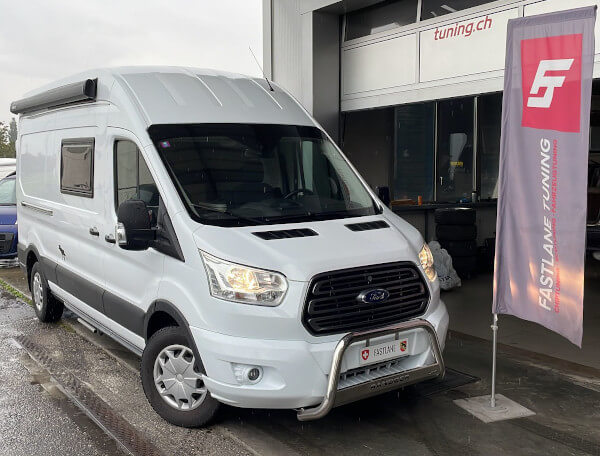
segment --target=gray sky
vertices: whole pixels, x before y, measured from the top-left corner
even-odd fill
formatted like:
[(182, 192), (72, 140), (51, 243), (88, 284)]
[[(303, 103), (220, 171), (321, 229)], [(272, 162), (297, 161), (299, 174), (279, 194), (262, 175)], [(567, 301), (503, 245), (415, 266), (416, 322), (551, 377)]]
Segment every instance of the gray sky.
[(46, 83), (90, 68), (123, 65), (179, 65), (212, 68), (259, 76), (260, 72), (248, 49), (250, 45), (262, 66), (262, 0), (256, 0), (0, 0), (0, 121), (8, 122), (12, 116), (9, 110), (10, 102), (22, 97), (24, 93)]

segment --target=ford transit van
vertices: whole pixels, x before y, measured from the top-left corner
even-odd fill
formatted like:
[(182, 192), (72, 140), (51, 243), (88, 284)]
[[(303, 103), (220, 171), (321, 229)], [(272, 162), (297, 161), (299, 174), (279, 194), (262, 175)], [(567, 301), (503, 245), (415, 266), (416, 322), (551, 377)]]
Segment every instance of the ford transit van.
[(193, 68), (146, 67), (93, 70), (43, 87), (11, 105), (12, 112), (19, 115), (17, 187), (19, 261), (28, 278), (38, 319), (48, 323), (59, 319), (65, 306), (91, 325), (141, 356), (141, 380), (146, 395), (155, 412), (174, 425), (202, 426), (214, 416), (220, 404), (250, 408), (295, 409), (300, 420), (318, 419), (334, 407), (444, 375), (443, 351), (449, 317), (442, 301), (431, 254), (418, 231), (382, 204), (324, 130), (283, 88), (266, 80)]

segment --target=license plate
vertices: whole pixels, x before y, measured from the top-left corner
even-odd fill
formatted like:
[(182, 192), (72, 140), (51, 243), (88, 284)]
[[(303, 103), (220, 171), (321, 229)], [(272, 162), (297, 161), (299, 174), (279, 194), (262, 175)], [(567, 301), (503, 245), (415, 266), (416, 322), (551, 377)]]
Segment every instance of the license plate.
[(359, 366), (376, 363), (404, 356), (408, 354), (408, 339), (401, 339), (376, 345), (365, 347), (359, 351)]

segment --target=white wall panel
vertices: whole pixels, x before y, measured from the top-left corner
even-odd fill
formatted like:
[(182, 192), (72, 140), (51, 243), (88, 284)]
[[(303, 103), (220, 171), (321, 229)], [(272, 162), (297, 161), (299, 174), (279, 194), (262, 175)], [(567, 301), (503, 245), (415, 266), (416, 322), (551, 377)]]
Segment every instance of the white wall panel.
[(272, 78), (292, 93), (297, 99), (302, 99), (302, 20), (300, 12), (300, 0), (277, 0), (273, 2), (272, 17)]
[[(484, 73), (504, 68), (505, 59), (507, 20), (518, 17), (518, 8), (508, 10), (488, 15), (483, 15), (459, 22), (442, 25), (421, 32), (420, 41), (420, 55), (421, 59), (420, 74), (420, 82), (425, 82), (450, 78), (471, 74)], [(486, 28), (478, 31), (477, 26)]]
[(417, 46), (416, 41), (416, 34), (412, 34), (345, 50), (342, 53), (342, 82), (343, 94), (350, 94), (416, 83)]
[[(524, 6), (524, 15), (528, 16), (569, 9), (595, 5), (600, 7), (600, 0), (546, 0)], [(595, 29), (595, 49), (596, 53), (600, 53), (600, 22), (597, 17)]]

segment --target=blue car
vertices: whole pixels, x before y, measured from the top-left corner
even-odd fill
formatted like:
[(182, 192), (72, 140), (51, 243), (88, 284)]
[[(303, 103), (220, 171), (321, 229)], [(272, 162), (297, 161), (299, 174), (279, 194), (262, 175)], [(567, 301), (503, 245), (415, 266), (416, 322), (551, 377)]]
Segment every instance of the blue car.
[(16, 195), (16, 177), (13, 173), (0, 181), (0, 267), (9, 267), (18, 265), (17, 256), (17, 218)]

